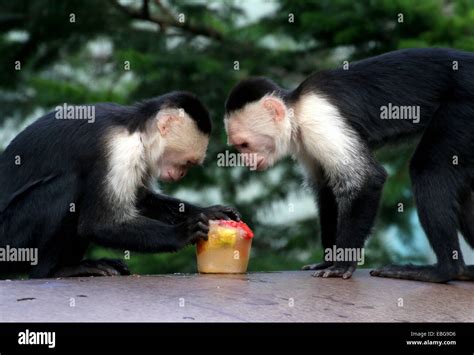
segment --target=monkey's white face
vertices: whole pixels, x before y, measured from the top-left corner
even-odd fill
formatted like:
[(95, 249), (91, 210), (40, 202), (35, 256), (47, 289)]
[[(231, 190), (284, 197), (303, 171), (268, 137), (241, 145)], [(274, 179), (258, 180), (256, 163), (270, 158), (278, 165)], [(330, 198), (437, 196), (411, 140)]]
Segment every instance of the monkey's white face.
[(165, 149), (160, 160), (158, 164), (159, 172), (158, 178), (163, 181), (168, 182), (178, 181), (185, 176), (190, 168), (196, 165), (200, 164), (200, 159), (197, 158), (193, 152), (187, 151), (182, 151), (178, 150), (172, 146)]
[(287, 136), (291, 134), (291, 127), (286, 116), (286, 108), (282, 101), (276, 98), (270, 97), (265, 97), (260, 100), (249, 104), (225, 118), (225, 124), (228, 137), (228, 143), (234, 146), (240, 153), (251, 154), (256, 154), (257, 170), (264, 170), (271, 166), (287, 152)]
[(163, 181), (168, 182), (177, 181), (184, 177), (190, 168), (203, 162), (205, 157), (209, 140), (209, 136), (200, 131), (195, 122), (185, 113), (176, 109), (164, 109), (159, 112), (156, 123), (158, 127), (158, 131), (154, 133), (154, 139), (148, 142), (151, 149), (148, 149), (151, 153), (148, 158), (150, 167), (154, 176)]
[[(255, 155), (256, 169), (259, 170), (264, 170), (273, 165), (275, 161), (275, 140), (272, 136), (262, 132), (260, 132), (248, 123), (252, 119), (247, 120), (244, 118), (241, 117), (237, 118), (232, 118), (228, 121), (227, 128), (229, 144), (233, 145), (239, 153), (251, 155)], [(269, 125), (273, 125), (273, 123), (269, 123)]]

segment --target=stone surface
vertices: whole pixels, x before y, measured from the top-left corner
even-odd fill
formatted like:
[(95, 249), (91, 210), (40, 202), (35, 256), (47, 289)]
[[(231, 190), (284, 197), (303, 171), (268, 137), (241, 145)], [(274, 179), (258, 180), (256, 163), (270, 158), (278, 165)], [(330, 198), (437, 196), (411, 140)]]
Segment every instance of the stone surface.
[(474, 321), (474, 283), (458, 282), (443, 285), (370, 277), (367, 270), (358, 270), (350, 280), (313, 278), (310, 271), (300, 271), (246, 274), (242, 275), (189, 275), (179, 274), (171, 275), (81, 278), (14, 281), (0, 281), (0, 322), (6, 322), (175, 322), (232, 322), (236, 321), (309, 322), (443, 322)]

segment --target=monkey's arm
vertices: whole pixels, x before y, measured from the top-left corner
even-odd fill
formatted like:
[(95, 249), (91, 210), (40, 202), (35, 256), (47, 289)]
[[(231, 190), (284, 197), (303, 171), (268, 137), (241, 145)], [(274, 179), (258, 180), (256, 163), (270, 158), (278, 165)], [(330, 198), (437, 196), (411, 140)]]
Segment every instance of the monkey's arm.
[[(358, 252), (364, 247), (364, 243), (372, 228), (375, 220), (383, 187), (386, 177), (386, 173), (382, 166), (369, 155), (366, 161), (368, 165), (359, 170), (353, 170), (360, 174), (357, 181), (352, 181), (350, 175), (340, 176), (333, 180), (332, 185), (332, 189), (337, 205), (337, 221), (335, 245), (337, 249), (343, 251), (344, 255), (359, 256)], [(348, 259), (342, 261), (336, 260), (332, 266), (327, 269), (316, 272), (314, 276), (350, 278), (355, 269), (359, 260)], [(320, 208), (331, 210), (331, 203), (329, 206), (321, 205)], [(332, 226), (326, 232), (334, 231)]]
[(139, 207), (143, 215), (150, 218), (173, 224), (182, 222), (188, 217), (203, 213), (210, 219), (241, 219), (239, 214), (234, 208), (218, 205), (204, 208), (172, 197), (156, 193), (150, 190), (146, 190), (139, 202)]
[[(203, 214), (198, 214), (185, 218), (177, 223), (173, 224), (147, 217), (140, 214), (137, 205), (133, 206), (130, 202), (118, 203), (117, 198), (107, 191), (97, 194), (95, 189), (89, 187), (86, 191), (81, 205), (78, 223), (78, 233), (81, 237), (94, 241), (98, 244), (109, 247), (142, 252), (162, 252), (175, 251), (202, 238), (207, 240), (208, 226), (208, 218)], [(95, 180), (91, 177), (90, 184), (92, 185)]]
[[(386, 177), (386, 173), (382, 166), (372, 159), (370, 168), (364, 170), (367, 172), (363, 179), (364, 183), (359, 188), (355, 189), (352, 184), (351, 190), (339, 189), (334, 190), (338, 206), (336, 247), (348, 251), (356, 252), (364, 247), (364, 243), (372, 228), (375, 220), (380, 200), (383, 187)], [(341, 276), (345, 278), (349, 278), (356, 267), (358, 260), (335, 261), (332, 271), (330, 268), (328, 276)], [(358, 254), (352, 253), (353, 256)]]
[[(320, 235), (323, 248), (323, 251), (328, 248), (332, 248), (336, 241), (338, 209), (336, 198), (330, 186), (328, 186), (326, 182), (321, 182), (317, 185), (320, 187), (314, 189), (317, 194), (317, 200), (320, 225)], [(320, 270), (332, 266), (333, 262), (323, 260), (323, 262), (303, 266), (303, 270)]]
[(200, 207), (181, 200), (154, 192), (150, 190), (147, 190), (142, 193), (142, 196), (138, 203), (138, 207), (143, 215), (150, 218), (162, 221), (166, 223), (174, 224), (182, 222), (189, 216), (197, 214), (204, 210)]
[(176, 225), (171, 225), (152, 219), (142, 216), (137, 216), (133, 218), (120, 221), (112, 220), (101, 221), (98, 219), (90, 219), (82, 216), (79, 225), (79, 234), (90, 237), (94, 241), (102, 246), (143, 252), (165, 252), (178, 250), (189, 244), (193, 244), (199, 239), (206, 239), (208, 231), (208, 220), (206, 216), (202, 214), (198, 214), (185, 220), (185, 221)]
[(338, 218), (338, 205), (334, 194), (330, 186), (324, 184), (319, 188), (318, 197), (318, 207), (319, 213), (321, 234), (321, 238), (323, 249), (330, 248), (334, 245), (336, 241), (336, 237)]

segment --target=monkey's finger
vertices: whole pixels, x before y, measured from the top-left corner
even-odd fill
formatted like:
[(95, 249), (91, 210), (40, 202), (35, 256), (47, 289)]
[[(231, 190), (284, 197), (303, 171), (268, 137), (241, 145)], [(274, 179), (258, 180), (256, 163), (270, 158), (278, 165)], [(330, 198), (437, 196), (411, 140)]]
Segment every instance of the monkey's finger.
[(208, 214), (209, 219), (214, 220), (228, 220), (230, 219), (229, 216), (221, 212), (212, 212), (209, 216)]
[(324, 278), (333, 277), (341, 277), (343, 273), (340, 268), (335, 268), (333, 265), (332, 267), (324, 269), (325, 270), (318, 271), (313, 274), (314, 277), (320, 277)]
[(239, 212), (235, 209), (231, 207), (225, 207), (225, 210), (224, 208), (223, 212), (232, 219), (238, 221), (242, 220), (241, 219), (241, 216)]
[(210, 219), (220, 219), (240, 221), (240, 216), (237, 212), (230, 210), (220, 210), (222, 211), (217, 211), (212, 213), (212, 218)]
[(77, 273), (80, 274), (82, 273), (86, 275), (101, 276), (114, 276), (120, 274), (116, 270), (107, 264), (102, 258), (98, 260), (86, 260), (82, 261), (78, 269)]
[(83, 266), (81, 272), (78, 274), (81, 274), (89, 276), (114, 276), (113, 274), (109, 273), (106, 269), (101, 267)]
[(192, 230), (196, 232), (201, 232), (208, 233), (209, 231), (209, 226), (206, 224), (202, 222), (198, 222), (194, 227)]
[(198, 223), (199, 221), (205, 224), (208, 224), (209, 222), (209, 217), (204, 213), (200, 213), (197, 218)]
[(354, 265), (350, 265), (352, 266), (349, 266), (348, 270), (344, 272), (344, 274), (342, 276), (343, 279), (346, 279), (351, 278), (352, 275), (356, 269), (356, 266)]
[[(211, 219), (230, 219), (238, 221), (240, 221), (241, 217), (239, 212), (234, 208), (229, 206), (217, 205), (208, 208), (209, 215), (213, 215)], [(218, 213), (221, 217), (217, 218)], [(225, 218), (223, 218), (222, 215), (225, 215)]]
[(85, 273), (92, 276), (113, 276), (105, 270), (98, 268), (86, 267), (85, 269)]
[(120, 275), (120, 272), (116, 268), (106, 261), (100, 260), (98, 260), (96, 264), (96, 268), (105, 272), (106, 274), (106, 276), (116, 276)]
[(195, 233), (194, 233), (191, 238), (191, 243), (194, 244), (199, 240), (201, 239), (207, 241), (208, 239), (208, 234), (200, 231)]
[(120, 275), (129, 275), (131, 274), (129, 269), (126, 263), (123, 261), (119, 259), (112, 259), (102, 258), (104, 259), (99, 259), (109, 265), (120, 273)]
[(313, 276), (326, 278), (337, 277), (342, 277), (343, 279), (347, 279), (351, 277), (356, 267), (353, 265), (351, 265), (347, 267), (336, 267), (334, 266), (328, 269), (324, 270), (318, 272), (313, 274)]
[(240, 214), (235, 212), (230, 212), (232, 213), (227, 213), (227, 216), (229, 216), (229, 218), (236, 221), (240, 221), (241, 219), (241, 218)]
[(333, 275), (333, 272), (328, 270), (329, 271), (325, 271), (322, 276), (323, 278), (327, 278)]

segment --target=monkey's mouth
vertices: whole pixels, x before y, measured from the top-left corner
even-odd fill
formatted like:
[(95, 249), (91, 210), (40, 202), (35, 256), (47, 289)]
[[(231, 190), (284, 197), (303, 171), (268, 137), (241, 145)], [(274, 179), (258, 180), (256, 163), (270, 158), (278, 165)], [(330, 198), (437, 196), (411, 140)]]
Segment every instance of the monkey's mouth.
[(257, 163), (256, 168), (257, 171), (262, 171), (266, 169), (267, 167), (265, 163), (265, 159), (264, 158), (260, 158)]
[(176, 178), (168, 171), (168, 177), (170, 181), (174, 181), (172, 182), (179, 180)]
[(168, 182), (174, 182), (178, 180), (178, 179), (174, 177), (171, 173), (171, 172), (168, 171), (166, 174), (167, 175), (162, 175), (160, 179), (163, 181)]

